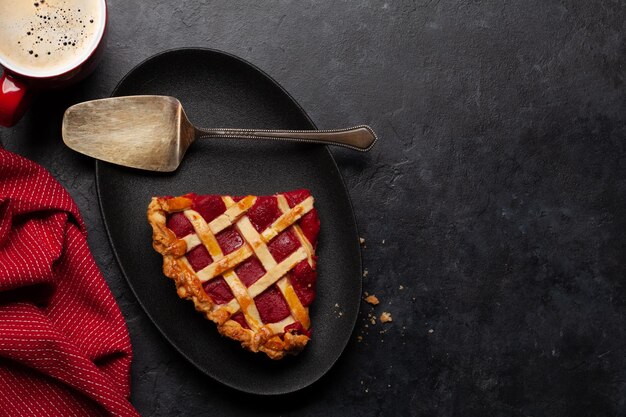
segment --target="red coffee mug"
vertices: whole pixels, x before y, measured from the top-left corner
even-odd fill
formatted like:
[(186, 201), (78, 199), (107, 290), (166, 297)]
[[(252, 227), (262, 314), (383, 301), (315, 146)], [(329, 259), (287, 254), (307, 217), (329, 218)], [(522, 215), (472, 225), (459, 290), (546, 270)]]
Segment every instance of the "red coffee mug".
[(104, 50), (108, 17), (106, 0), (94, 0), (102, 3), (103, 17), (97, 22), (100, 26), (97, 30), (97, 38), (88, 54), (83, 58), (74, 63), (71, 68), (60, 73), (55, 73), (40, 75), (27, 72), (11, 66), (0, 52), (0, 65), (4, 70), (0, 80), (0, 126), (10, 127), (16, 124), (28, 108), (32, 98), (36, 92), (41, 90), (66, 87), (83, 79), (91, 73), (97, 65)]

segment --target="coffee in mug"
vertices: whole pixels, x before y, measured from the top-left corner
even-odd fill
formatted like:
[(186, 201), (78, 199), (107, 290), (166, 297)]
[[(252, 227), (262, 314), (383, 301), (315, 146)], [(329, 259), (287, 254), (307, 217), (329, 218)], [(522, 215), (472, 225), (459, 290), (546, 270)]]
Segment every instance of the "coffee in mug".
[(107, 23), (107, 13), (106, 0), (0, 0), (0, 66), (4, 68), (0, 78), (0, 126), (10, 127), (17, 123), (38, 91), (67, 86), (81, 80), (93, 71), (102, 54)]
[(5, 66), (19, 73), (42, 77), (63, 73), (72, 69), (76, 64), (85, 60), (95, 48), (100, 40), (104, 26), (105, 12), (104, 2), (91, 0), (0, 0), (0, 55)]

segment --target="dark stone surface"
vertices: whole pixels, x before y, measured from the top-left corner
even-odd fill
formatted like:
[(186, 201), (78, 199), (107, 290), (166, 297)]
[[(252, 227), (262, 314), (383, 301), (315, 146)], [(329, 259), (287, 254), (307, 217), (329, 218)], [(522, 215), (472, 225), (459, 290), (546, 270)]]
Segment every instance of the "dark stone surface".
[[(0, 139), (6, 148), (43, 164), (66, 186), (79, 205), (89, 229), (89, 244), (127, 319), (135, 351), (132, 401), (144, 416), (303, 415), (578, 416), (626, 415), (626, 290), (626, 171), (625, 4), (621, 1), (496, 1), (282, 2), (134, 1), (111, 0), (109, 48), (99, 70), (83, 84), (61, 94), (45, 94), (16, 129), (0, 129)], [(107, 95), (130, 68), (153, 53), (179, 46), (202, 46), (226, 50), (253, 62), (280, 82), (300, 103), (321, 129), (368, 122), (381, 134), (380, 144), (367, 156), (333, 149), (349, 188), (364, 239), (364, 289), (382, 300), (377, 308), (364, 304), (353, 339), (335, 367), (320, 382), (298, 394), (276, 398), (250, 397), (220, 386), (193, 368), (164, 341), (137, 304), (112, 257), (96, 201), (92, 161), (72, 153), (62, 145), (59, 132), (62, 111), (71, 103)], [(367, 326), (369, 313), (392, 312), (393, 323)]]

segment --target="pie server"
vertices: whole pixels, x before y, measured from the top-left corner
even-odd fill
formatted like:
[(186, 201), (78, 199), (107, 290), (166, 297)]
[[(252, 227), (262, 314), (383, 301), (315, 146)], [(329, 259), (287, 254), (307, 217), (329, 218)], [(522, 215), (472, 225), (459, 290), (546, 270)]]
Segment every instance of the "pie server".
[(195, 127), (187, 118), (181, 104), (176, 98), (165, 96), (149, 96), (145, 95), (111, 98), (89, 101), (77, 104), (67, 109), (64, 115), (62, 127), (62, 134), (65, 144), (73, 150), (98, 159), (120, 165), (152, 171), (170, 172), (176, 170), (190, 145), (197, 139), (216, 138), (263, 139), (336, 145), (360, 151), (368, 151), (377, 140), (377, 136), (369, 126), (362, 125), (346, 129), (328, 130), (272, 130), (250, 129), (207, 129)]

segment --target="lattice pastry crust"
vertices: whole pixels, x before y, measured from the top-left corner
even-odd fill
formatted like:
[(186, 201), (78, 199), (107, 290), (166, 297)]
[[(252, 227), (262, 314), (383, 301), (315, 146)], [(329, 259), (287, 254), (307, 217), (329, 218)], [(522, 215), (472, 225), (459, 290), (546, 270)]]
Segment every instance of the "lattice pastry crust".
[(177, 197), (154, 197), (148, 208), (148, 218), (153, 230), (153, 248), (163, 256), (163, 272), (175, 281), (179, 297), (192, 300), (196, 309), (217, 324), (218, 331), (223, 335), (239, 341), (244, 348), (254, 352), (262, 351), (273, 359), (280, 359), (287, 354), (295, 354), (302, 350), (309, 340), (311, 327), (308, 308), (315, 295), (316, 263), (315, 253), (319, 224), (313, 198), (306, 189), (267, 197), (198, 196), (193, 194)]

